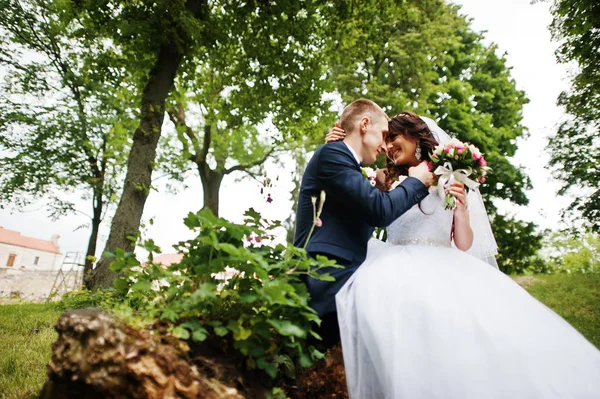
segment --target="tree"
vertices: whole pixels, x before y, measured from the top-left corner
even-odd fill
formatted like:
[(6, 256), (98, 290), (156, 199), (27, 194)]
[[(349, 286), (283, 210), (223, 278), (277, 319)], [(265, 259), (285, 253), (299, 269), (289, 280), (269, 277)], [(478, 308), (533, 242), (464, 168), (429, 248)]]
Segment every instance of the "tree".
[(549, 254), (550, 262), (549, 262), (553, 272), (570, 273), (600, 273), (600, 237), (594, 234), (588, 233), (582, 237), (570, 234), (558, 233), (551, 236), (547, 244), (551, 253)]
[(571, 88), (559, 95), (558, 104), (563, 106), (570, 117), (559, 126), (556, 136), (549, 139), (549, 147), (551, 155), (550, 165), (554, 168), (554, 176), (565, 182), (558, 194), (573, 193), (576, 197), (567, 211), (583, 214), (586, 226), (596, 233), (600, 232), (600, 190), (598, 186), (600, 179), (600, 170), (597, 166), (600, 162), (600, 67), (597, 57), (600, 52), (600, 3), (593, 0), (555, 0), (551, 9), (553, 20), (550, 29), (554, 40), (559, 41), (560, 45), (556, 55), (558, 62), (565, 63), (575, 62), (577, 66), (576, 72), (571, 77)]
[[(164, 118), (166, 100), (181, 64), (193, 47), (201, 45), (214, 45), (216, 39), (207, 33), (205, 42), (199, 41), (205, 31), (210, 31), (211, 27), (206, 23), (209, 12), (209, 6), (200, 0), (144, 2), (126, 2), (114, 0), (94, 1), (85, 0), (77, 3), (77, 11), (71, 23), (82, 25), (84, 29), (96, 32), (114, 45), (127, 60), (130, 75), (139, 77), (142, 82), (140, 103), (137, 112), (139, 119), (128, 158), (126, 175), (120, 200), (114, 216), (104, 253), (119, 248), (131, 251), (138, 231), (145, 203), (151, 188), (152, 172), (155, 166), (155, 158)], [(85, 281), (88, 288), (94, 289), (110, 287), (116, 275), (109, 269), (110, 259), (103, 255), (96, 267)]]
[(533, 269), (539, 271), (540, 265), (544, 263), (538, 255), (538, 251), (542, 248), (544, 235), (536, 231), (535, 223), (516, 220), (511, 216), (496, 215), (493, 220), (493, 232), (499, 246), (497, 259), (498, 265), (503, 272), (507, 274), (521, 274), (528, 270)]
[(211, 23), (218, 26), (236, 26), (236, 31), (221, 35), (219, 46), (204, 49), (186, 64), (177, 82), (177, 93), (172, 96), (168, 113), (177, 130), (178, 137), (183, 147), (182, 156), (197, 170), (203, 186), (204, 206), (217, 215), (219, 211), (219, 190), (224, 177), (235, 172), (243, 172), (256, 176), (267, 159), (273, 158), (310, 137), (320, 136), (333, 121), (333, 115), (328, 111), (329, 105), (321, 96), (329, 83), (323, 78), (325, 65), (323, 55), (329, 33), (326, 13), (317, 2), (301, 2), (291, 5), (261, 8), (245, 16), (234, 12), (211, 15)]
[[(206, 3), (199, 0), (173, 1), (164, 0), (152, 3), (105, 0), (99, 2), (87, 0), (80, 2), (79, 20), (89, 28), (103, 33), (130, 58), (130, 68), (147, 77), (142, 94), (140, 109), (140, 123), (134, 134), (123, 191), (112, 225), (106, 248), (107, 253), (119, 247), (131, 252), (133, 241), (138, 232), (143, 209), (149, 192), (157, 145), (161, 133), (167, 98), (179, 73), (182, 83), (187, 78), (186, 73), (196, 73), (195, 65), (201, 66), (204, 57), (219, 53), (225, 55), (229, 49), (243, 48), (242, 60), (234, 65), (255, 74), (262, 86), (271, 85), (270, 76), (280, 76), (279, 86), (291, 87), (291, 82), (304, 82), (302, 75), (315, 73), (302, 66), (311, 66), (312, 51), (317, 51), (312, 34), (319, 31), (320, 13), (336, 16), (329, 6), (316, 1), (262, 3), (221, 1)], [(110, 287), (116, 275), (109, 270), (110, 259), (103, 257), (88, 282), (90, 288)], [(302, 110), (301, 103), (314, 104), (320, 97), (318, 87), (307, 86), (298, 91), (284, 93), (293, 100), (286, 102)], [(303, 126), (302, 114), (275, 107), (270, 111), (275, 125), (282, 124)], [(230, 95), (234, 99), (238, 91), (234, 89), (248, 82), (213, 80), (219, 84), (232, 84)], [(275, 59), (266, 64), (268, 57), (276, 57), (286, 55), (285, 59), (291, 61), (303, 60), (298, 68), (293, 64), (280, 63)], [(210, 134), (202, 137), (213, 139), (212, 130), (219, 119), (208, 118), (204, 128), (210, 127)], [(252, 98), (255, 107), (266, 109), (271, 105), (267, 102), (260, 103), (260, 99)], [(240, 118), (246, 125), (235, 124), (237, 130), (253, 122), (242, 114)], [(212, 180), (211, 185), (218, 187), (219, 177), (207, 172)], [(190, 154), (201, 155), (208, 150), (198, 146)], [(268, 68), (256, 70), (253, 64), (259, 61), (259, 66), (272, 65)], [(201, 101), (215, 101), (214, 96)], [(226, 98), (221, 105), (228, 105)], [(285, 22), (290, 18), (294, 23)], [(203, 82), (207, 87), (211, 82)], [(220, 70), (226, 70), (226, 64)]]
[(120, 58), (115, 51), (90, 32), (68, 23), (70, 10), (68, 5), (34, 0), (21, 1), (0, 0), (0, 33), (0, 63), (5, 69), (6, 77), (0, 107), (0, 148), (4, 153), (0, 158), (0, 201), (14, 204), (19, 208), (41, 198), (46, 198), (53, 217), (59, 217), (76, 210), (70, 194), (83, 189), (87, 200), (91, 200), (91, 232), (88, 244), (84, 272), (91, 270), (96, 249), (99, 228), (109, 205), (115, 202), (128, 146), (128, 119), (124, 116), (128, 110), (128, 103), (135, 94), (135, 88), (125, 81)]

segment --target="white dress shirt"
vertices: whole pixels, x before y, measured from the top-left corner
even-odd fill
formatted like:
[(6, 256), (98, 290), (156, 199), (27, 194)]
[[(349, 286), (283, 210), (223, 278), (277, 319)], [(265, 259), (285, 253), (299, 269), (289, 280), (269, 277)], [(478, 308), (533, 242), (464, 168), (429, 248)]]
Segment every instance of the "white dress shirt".
[(348, 148), (360, 166), (361, 162), (357, 154), (353, 148), (345, 142), (344, 143)]

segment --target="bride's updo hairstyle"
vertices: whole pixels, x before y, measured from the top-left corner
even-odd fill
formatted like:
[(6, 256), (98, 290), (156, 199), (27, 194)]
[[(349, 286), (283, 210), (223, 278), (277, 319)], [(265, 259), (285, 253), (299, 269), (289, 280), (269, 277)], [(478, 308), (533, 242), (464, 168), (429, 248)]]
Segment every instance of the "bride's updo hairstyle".
[[(409, 111), (404, 111), (393, 117), (388, 123), (388, 128), (389, 132), (386, 138), (386, 143), (394, 140), (398, 134), (411, 141), (416, 141), (421, 150), (421, 159), (425, 161), (430, 161), (430, 155), (438, 144), (438, 142), (424, 120), (414, 113)], [(388, 157), (384, 173), (386, 177), (384, 187), (378, 187), (383, 190), (387, 190), (398, 176), (404, 175), (408, 175), (408, 171), (409, 165), (396, 165)]]

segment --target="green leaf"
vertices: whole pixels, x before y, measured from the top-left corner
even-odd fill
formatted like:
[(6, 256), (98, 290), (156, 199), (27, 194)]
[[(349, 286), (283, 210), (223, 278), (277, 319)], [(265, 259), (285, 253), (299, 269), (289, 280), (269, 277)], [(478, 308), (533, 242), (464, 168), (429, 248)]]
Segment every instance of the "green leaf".
[(229, 330), (227, 328), (220, 326), (216, 327), (214, 327), (214, 330), (215, 334), (221, 337), (226, 336), (229, 332)]
[(161, 316), (160, 315), (161, 320), (169, 320), (170, 322), (174, 322), (178, 320), (179, 318), (179, 314), (174, 310), (170, 308), (166, 308), (162, 311)]
[(244, 328), (240, 326), (239, 331), (238, 333), (234, 333), (234, 339), (244, 341), (242, 340), (247, 340), (252, 334), (252, 330)]
[(145, 292), (151, 290), (151, 285), (150, 281), (146, 280), (142, 280), (135, 283), (131, 286), (131, 290), (135, 292)]
[(313, 363), (312, 359), (311, 358), (308, 354), (304, 353), (300, 356), (299, 361), (299, 363), (301, 367), (306, 368), (311, 367)]
[(297, 337), (302, 338), (306, 337), (306, 331), (288, 320), (279, 320), (271, 319), (267, 322), (276, 329), (281, 335), (288, 336), (293, 336)]
[(205, 329), (201, 327), (193, 332), (192, 337), (193, 340), (199, 342), (204, 341), (208, 336), (208, 331)]
[(279, 279), (270, 280), (264, 281), (264, 287), (260, 290), (262, 293), (268, 300), (272, 304), (289, 304), (290, 302), (286, 296), (287, 292), (288, 293), (294, 292), (294, 288), (284, 280)]
[(172, 332), (173, 336), (177, 337), (177, 338), (185, 340), (189, 339), (190, 335), (189, 331), (186, 329), (180, 326), (178, 326), (174, 328)]
[(129, 287), (129, 283), (128, 280), (121, 278), (114, 280), (114, 283), (113, 283), (116, 289), (122, 292), (124, 292), (128, 291)]
[(111, 261), (109, 268), (111, 270), (117, 273), (118, 273), (124, 268), (124, 264), (123, 263), (121, 260), (116, 260), (112, 262)]
[(197, 301), (204, 299), (214, 297), (217, 295), (217, 285), (211, 282), (207, 282), (200, 285), (196, 291), (192, 295), (192, 300)]
[(244, 304), (251, 303), (255, 302), (258, 298), (258, 295), (254, 293), (246, 293), (240, 295), (240, 303)]
[(240, 252), (240, 249), (231, 244), (225, 243), (220, 243), (215, 246), (215, 248), (228, 254), (234, 256), (239, 256)]
[(194, 330), (200, 329), (203, 327), (197, 319), (191, 319), (179, 325), (182, 327), (189, 329), (193, 331)]
[(276, 365), (272, 364), (267, 364), (264, 368), (265, 372), (272, 378), (274, 379), (276, 378), (278, 369)]

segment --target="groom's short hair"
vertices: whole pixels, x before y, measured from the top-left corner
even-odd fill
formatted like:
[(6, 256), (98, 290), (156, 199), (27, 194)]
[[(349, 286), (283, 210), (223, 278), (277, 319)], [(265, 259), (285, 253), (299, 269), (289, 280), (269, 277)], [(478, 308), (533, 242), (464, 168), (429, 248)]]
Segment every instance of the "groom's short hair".
[(372, 101), (367, 99), (362, 98), (354, 101), (347, 106), (343, 111), (340, 118), (340, 125), (347, 133), (351, 132), (361, 118), (368, 116), (372, 118), (378, 116), (389, 120), (389, 118), (379, 105)]

